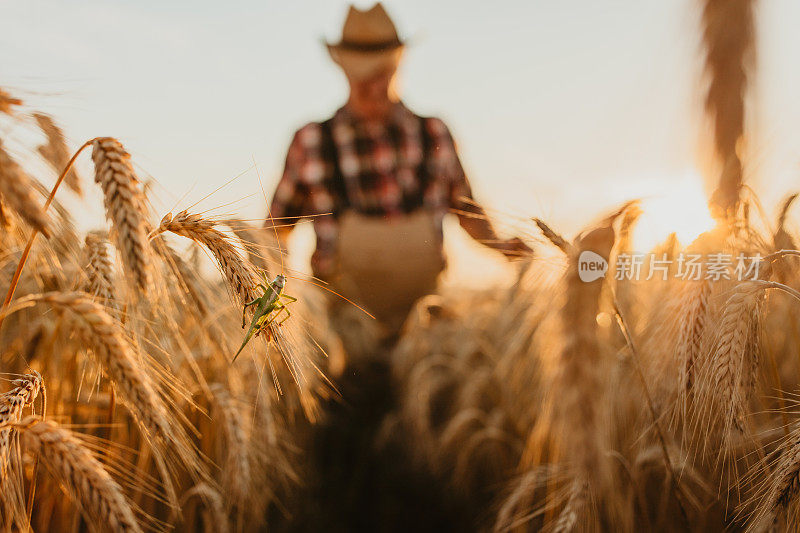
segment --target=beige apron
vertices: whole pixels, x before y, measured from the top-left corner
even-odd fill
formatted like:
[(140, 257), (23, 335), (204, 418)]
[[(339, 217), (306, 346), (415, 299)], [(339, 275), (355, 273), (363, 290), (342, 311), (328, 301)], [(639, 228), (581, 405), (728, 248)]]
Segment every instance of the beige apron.
[(378, 319), (390, 334), (397, 333), (415, 302), (420, 298), (435, 291), (438, 277), (445, 265), (441, 233), (433, 214), (427, 210), (421, 209), (411, 214), (387, 219), (376, 217), (369, 217), (350, 211), (340, 216), (336, 269), (331, 281), (338, 292), (363, 306)]

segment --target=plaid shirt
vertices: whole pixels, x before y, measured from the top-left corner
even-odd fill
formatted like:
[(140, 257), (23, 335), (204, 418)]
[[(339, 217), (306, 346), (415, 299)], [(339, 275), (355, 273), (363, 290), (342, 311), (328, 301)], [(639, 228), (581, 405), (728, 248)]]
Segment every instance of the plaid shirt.
[(375, 123), (359, 120), (345, 108), (339, 109), (332, 118), (323, 123), (309, 123), (296, 132), (289, 148), (283, 175), (277, 186), (270, 209), (271, 217), (282, 219), (280, 224), (294, 224), (300, 217), (332, 213), (312, 219), (318, 242), (311, 262), (315, 273), (322, 275), (330, 272), (335, 258), (339, 216), (348, 209), (370, 216), (389, 218), (410, 213), (422, 208), (431, 210), (440, 229), (443, 216), (449, 209), (471, 211), (473, 205), (463, 200), (472, 198), (470, 187), (458, 157), (455, 145), (447, 127), (440, 119), (419, 117), (398, 102), (386, 122)]

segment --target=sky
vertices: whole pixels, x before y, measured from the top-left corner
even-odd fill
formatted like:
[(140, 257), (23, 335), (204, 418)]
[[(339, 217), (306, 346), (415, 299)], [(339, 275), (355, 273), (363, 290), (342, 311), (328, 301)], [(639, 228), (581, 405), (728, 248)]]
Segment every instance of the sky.
[[(437, 1), (405, 0), (383, 2), (409, 44), (400, 76), (404, 102), (417, 113), (442, 117), (453, 133), (477, 198), (506, 227), (530, 236), (537, 233), (525, 219), (538, 215), (569, 236), (626, 200), (644, 197), (646, 215), (641, 222), (641, 246), (650, 246), (673, 230), (685, 241), (709, 224), (704, 200), (711, 183), (697, 169), (703, 132), (698, 1), (692, 0)], [(327, 118), (346, 100), (347, 84), (321, 43), (338, 39), (348, 3), (335, 0), (122, 1), (108, 0), (0, 0), (0, 84), (35, 108), (56, 116), (74, 147), (97, 135), (118, 137), (132, 155), (142, 177), (157, 180), (154, 194), (164, 210), (188, 207), (241, 173), (241, 177), (197, 206), (251, 218), (263, 217), (265, 206), (260, 180), (268, 196), (278, 179), (292, 132), (307, 122)], [(800, 74), (798, 70), (800, 3), (795, 0), (762, 0), (757, 12), (758, 60), (749, 111), (750, 182), (770, 214), (785, 195), (800, 188)], [(100, 196), (90, 197), (77, 214), (82, 227), (100, 224), (102, 214)], [(450, 223), (447, 237), (460, 250), (466, 247), (466, 238)], [(473, 266), (488, 258), (472, 249), (462, 262)], [(87, 157), (81, 167), (91, 175)]]

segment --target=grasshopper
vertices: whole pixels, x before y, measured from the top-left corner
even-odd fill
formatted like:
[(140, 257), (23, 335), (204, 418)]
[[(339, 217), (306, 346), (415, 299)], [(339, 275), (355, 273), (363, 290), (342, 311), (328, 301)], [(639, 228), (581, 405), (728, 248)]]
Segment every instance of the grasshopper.
[(257, 287), (263, 290), (263, 294), (250, 302), (244, 304), (242, 319), (242, 329), (246, 323), (246, 309), (251, 306), (256, 306), (252, 320), (243, 342), (232, 361), (233, 363), (255, 333), (257, 336), (276, 320), (285, 311), (285, 316), (276, 324), (279, 326), (292, 315), (287, 307), (288, 303), (297, 302), (296, 298), (283, 293), (286, 281), (286, 277), (279, 273), (271, 283), (266, 277), (266, 273), (262, 273), (264, 284), (259, 283)]

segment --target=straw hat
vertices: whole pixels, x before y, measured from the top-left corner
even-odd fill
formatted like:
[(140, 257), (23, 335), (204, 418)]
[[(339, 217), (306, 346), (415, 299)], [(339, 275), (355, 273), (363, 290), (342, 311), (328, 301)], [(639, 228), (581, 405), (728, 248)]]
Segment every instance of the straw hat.
[(404, 44), (400, 39), (394, 24), (380, 3), (378, 3), (368, 10), (362, 11), (351, 5), (344, 24), (340, 41), (334, 44), (325, 42), (332, 60), (339, 65), (349, 77), (364, 79), (389, 68), (396, 68), (402, 56)]

